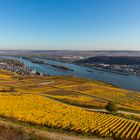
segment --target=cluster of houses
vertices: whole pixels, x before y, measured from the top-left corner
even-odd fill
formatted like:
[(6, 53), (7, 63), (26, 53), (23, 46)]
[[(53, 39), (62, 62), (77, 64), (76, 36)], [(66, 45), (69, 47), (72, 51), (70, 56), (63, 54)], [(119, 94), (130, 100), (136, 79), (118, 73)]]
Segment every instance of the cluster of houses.
[(120, 71), (134, 74), (139, 75), (140, 75), (140, 65), (113, 65), (111, 66), (110, 66), (112, 70), (116, 70)]
[(10, 60), (4, 59), (0, 59), (0, 69), (7, 70), (8, 71), (15, 72), (21, 75), (37, 75), (42, 76), (47, 75), (47, 76), (49, 75), (45, 73), (41, 73), (35, 70), (36, 69), (31, 69), (29, 68), (24, 64), (23, 63), (16, 60)]
[(135, 64), (129, 65), (125, 65), (124, 63), (124, 65), (110, 64), (95, 64), (92, 66), (95, 66), (101, 68), (112, 70), (114, 70), (122, 72), (129, 73), (137, 75), (140, 75), (140, 65), (133, 65)]
[(10, 71), (15, 72), (19, 74), (24, 75), (36, 74), (36, 70), (29, 69), (29, 68), (24, 65), (16, 65), (13, 63), (9, 63), (5, 61), (1, 62), (3, 61), (0, 61), (0, 69), (2, 69)]

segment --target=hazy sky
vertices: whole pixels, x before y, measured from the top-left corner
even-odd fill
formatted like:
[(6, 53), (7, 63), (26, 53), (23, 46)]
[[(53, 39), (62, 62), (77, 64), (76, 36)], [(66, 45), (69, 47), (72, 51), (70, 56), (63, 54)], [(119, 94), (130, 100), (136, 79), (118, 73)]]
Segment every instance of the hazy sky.
[(0, 49), (53, 49), (57, 50), (61, 49), (78, 50), (80, 49), (85, 50), (125, 50), (140, 50), (140, 0), (0, 0)]

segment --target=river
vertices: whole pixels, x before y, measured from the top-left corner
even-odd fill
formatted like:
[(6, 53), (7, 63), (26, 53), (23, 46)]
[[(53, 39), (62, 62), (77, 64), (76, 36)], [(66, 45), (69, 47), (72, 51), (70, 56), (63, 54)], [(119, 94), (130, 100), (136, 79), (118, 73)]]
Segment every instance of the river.
[(62, 65), (69, 68), (73, 70), (74, 71), (59, 69), (61, 68), (57, 68), (50, 65), (42, 64), (32, 63), (30, 60), (16, 57), (12, 57), (6, 56), (4, 57), (11, 59), (16, 59), (22, 62), (29, 67), (33, 69), (35, 69), (39, 72), (46, 73), (48, 74), (57, 76), (62, 75), (68, 75), (81, 77), (98, 80), (106, 82), (122, 88), (127, 89), (138, 91), (140, 91), (140, 76), (132, 75), (124, 75), (116, 73), (111, 72), (103, 71), (97, 69), (81, 66), (74, 64), (62, 62), (51, 60), (49, 60), (45, 58), (36, 58), (44, 61), (49, 64)]

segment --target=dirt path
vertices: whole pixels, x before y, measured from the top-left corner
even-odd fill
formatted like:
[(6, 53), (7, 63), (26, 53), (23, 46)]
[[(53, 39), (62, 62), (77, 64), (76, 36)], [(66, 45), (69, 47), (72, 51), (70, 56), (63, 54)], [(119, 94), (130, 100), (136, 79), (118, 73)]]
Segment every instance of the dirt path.
[(38, 132), (37, 130), (37, 134), (42, 135), (43, 135), (47, 138), (51, 140), (103, 140), (105, 139), (97, 138), (85, 138), (77, 136), (72, 136), (60, 133), (50, 132), (45, 132), (45, 134), (42, 130)]
[(44, 85), (51, 84), (55, 81), (52, 80), (50, 81), (37, 84), (40, 85)]
[(123, 111), (119, 110), (121, 111), (118, 111), (118, 113), (125, 113), (131, 115), (133, 115), (140, 116), (140, 114), (138, 113), (131, 112)]
[[(6, 127), (6, 129), (10, 128), (8, 131), (9, 136), (10, 138), (10, 134), (11, 135), (11, 139), (10, 140), (24, 140), (22, 139), (26, 140), (29, 140), (25, 137), (23, 136), (26, 135), (26, 136), (31, 134), (36, 137), (40, 137), (41, 139), (42, 140), (104, 140), (106, 139), (98, 138), (89, 138), (77, 136), (70, 135), (62, 133), (52, 132), (44, 130), (42, 130), (35, 128), (25, 126), (13, 123), (14, 122), (11, 122), (0, 120), (0, 128)], [(14, 139), (15, 138), (12, 138), (13, 135), (16, 137), (17, 133), (15, 132), (23, 132), (21, 133), (22, 135), (20, 137), (21, 139), (20, 139), (19, 138), (19, 136), (18, 134), (18, 138)], [(15, 133), (15, 134), (11, 134), (10, 132), (10, 130), (11, 130), (14, 129)], [(8, 140), (7, 137), (6, 137), (3, 139), (0, 138), (0, 140)], [(4, 133), (3, 135), (5, 135)], [(38, 140), (37, 138), (36, 140)]]
[[(109, 112), (105, 109), (90, 109), (86, 108), (86, 110), (90, 111), (103, 112), (107, 113)], [(133, 115), (140, 116), (140, 114), (138, 113), (130, 112), (119, 110), (118, 113), (123, 113), (124, 114), (125, 113), (131, 115)]]

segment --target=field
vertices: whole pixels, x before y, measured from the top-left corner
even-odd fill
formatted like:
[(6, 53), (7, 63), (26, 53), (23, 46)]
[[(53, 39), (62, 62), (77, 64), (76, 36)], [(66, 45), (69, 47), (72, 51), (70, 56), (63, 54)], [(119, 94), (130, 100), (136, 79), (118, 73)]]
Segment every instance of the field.
[(13, 121), (22, 122), (26, 123), (30, 125), (35, 125), (49, 128), (60, 129), (66, 132), (73, 132), (77, 134), (86, 135), (84, 134), (99, 137), (117, 139), (121, 139), (140, 140), (140, 122), (109, 114), (99, 112), (91, 111), (87, 111), (87, 108), (94, 109), (100, 108), (104, 108), (108, 101), (113, 101), (117, 105), (120, 110), (135, 111), (140, 112), (140, 96), (138, 92), (130, 91), (118, 88), (108, 84), (102, 82), (79, 78), (73, 77), (51, 77), (42, 77), (34, 76), (26, 77), (0, 70), (0, 114), (1, 118), (7, 118)]

